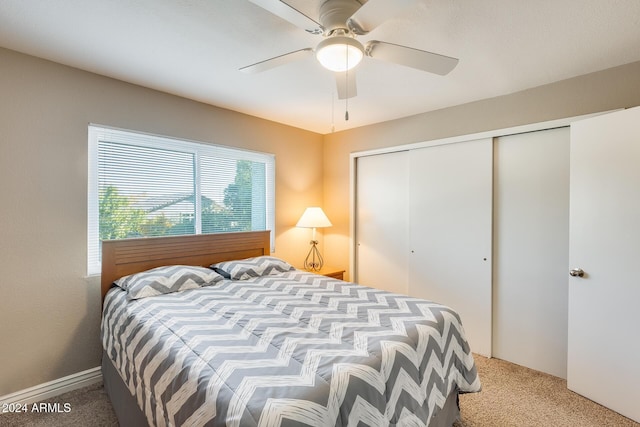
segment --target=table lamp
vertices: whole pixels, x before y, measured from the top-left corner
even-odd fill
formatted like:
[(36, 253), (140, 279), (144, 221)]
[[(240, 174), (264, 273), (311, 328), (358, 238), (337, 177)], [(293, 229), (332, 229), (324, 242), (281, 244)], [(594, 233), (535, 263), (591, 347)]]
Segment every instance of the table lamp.
[(311, 248), (304, 262), (304, 269), (311, 271), (319, 271), (323, 265), (323, 259), (317, 247), (318, 242), (316, 239), (316, 228), (329, 227), (332, 225), (328, 218), (320, 207), (308, 207), (303, 214), (297, 223), (295, 227), (312, 228), (312, 239), (310, 242)]

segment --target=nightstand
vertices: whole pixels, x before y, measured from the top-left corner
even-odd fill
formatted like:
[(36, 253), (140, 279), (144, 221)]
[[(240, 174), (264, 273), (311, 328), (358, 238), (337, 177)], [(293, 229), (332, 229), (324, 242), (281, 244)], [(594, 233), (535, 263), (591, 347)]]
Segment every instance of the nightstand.
[(345, 270), (339, 268), (327, 266), (323, 266), (319, 271), (314, 271), (306, 270), (303, 268), (298, 268), (304, 271), (308, 271), (312, 273), (318, 274), (337, 279), (343, 280)]

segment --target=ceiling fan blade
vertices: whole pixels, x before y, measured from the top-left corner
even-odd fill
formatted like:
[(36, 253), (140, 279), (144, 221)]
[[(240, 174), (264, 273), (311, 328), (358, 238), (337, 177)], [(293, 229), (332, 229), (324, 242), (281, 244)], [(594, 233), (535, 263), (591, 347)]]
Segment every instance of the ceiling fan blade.
[(356, 81), (355, 72), (352, 70), (348, 72), (335, 72), (336, 79), (337, 89), (339, 99), (345, 99), (355, 97), (357, 94)]
[(414, 68), (420, 70), (441, 75), (446, 75), (455, 68), (459, 61), (457, 58), (450, 57), (430, 52), (399, 45), (377, 41), (369, 41), (365, 47), (365, 54), (370, 57)]
[(313, 56), (313, 49), (309, 48), (305, 48), (275, 57), (253, 64), (240, 68), (240, 71), (249, 74), (259, 73), (265, 71), (299, 60), (304, 59), (310, 56)]
[(275, 15), (312, 34), (322, 34), (322, 28), (320, 24), (306, 15), (281, 0), (248, 0)]
[(398, 15), (406, 8), (416, 3), (416, 0), (368, 0), (365, 4), (358, 9), (349, 19), (347, 23), (350, 30), (358, 35), (366, 34), (387, 20)]

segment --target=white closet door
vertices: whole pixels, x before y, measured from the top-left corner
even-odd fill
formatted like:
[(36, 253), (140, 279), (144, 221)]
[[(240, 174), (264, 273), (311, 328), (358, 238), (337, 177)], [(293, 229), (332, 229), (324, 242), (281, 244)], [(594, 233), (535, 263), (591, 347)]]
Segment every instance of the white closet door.
[(408, 152), (405, 151), (357, 158), (356, 169), (356, 281), (361, 284), (394, 292), (407, 294), (408, 260), (408, 175)]
[(409, 294), (448, 305), (460, 314), (472, 351), (487, 356), (491, 355), (491, 258), (492, 222), (492, 139), (472, 141), (436, 146), (411, 151), (410, 162), (409, 208), (411, 225), (410, 238)]
[(493, 356), (566, 379), (568, 290), (567, 274), (569, 239), (569, 127), (500, 137), (496, 139), (494, 160), (493, 323)]
[(584, 276), (569, 277), (568, 387), (573, 390), (640, 423), (640, 280), (636, 271), (640, 257), (640, 106), (632, 109), (596, 117), (572, 124), (571, 128), (570, 191), (570, 268), (584, 270)]

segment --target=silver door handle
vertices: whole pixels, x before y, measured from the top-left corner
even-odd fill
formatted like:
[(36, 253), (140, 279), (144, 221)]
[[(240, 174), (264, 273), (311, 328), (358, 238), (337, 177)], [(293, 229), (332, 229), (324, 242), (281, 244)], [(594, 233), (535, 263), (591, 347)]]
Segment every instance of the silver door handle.
[(584, 272), (581, 268), (576, 268), (569, 271), (570, 276), (575, 277), (583, 277), (585, 273)]

